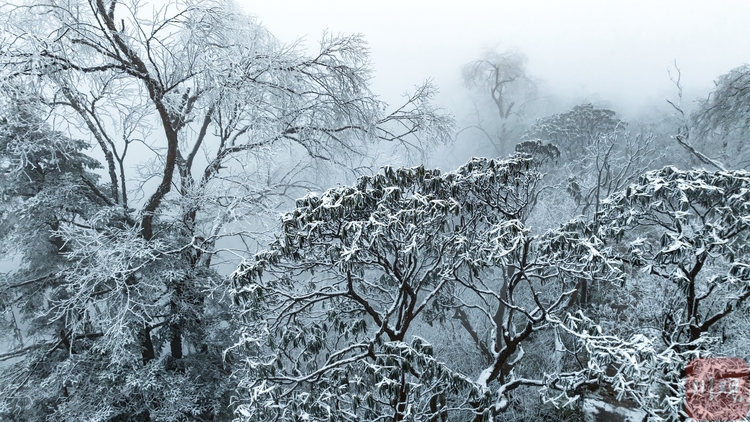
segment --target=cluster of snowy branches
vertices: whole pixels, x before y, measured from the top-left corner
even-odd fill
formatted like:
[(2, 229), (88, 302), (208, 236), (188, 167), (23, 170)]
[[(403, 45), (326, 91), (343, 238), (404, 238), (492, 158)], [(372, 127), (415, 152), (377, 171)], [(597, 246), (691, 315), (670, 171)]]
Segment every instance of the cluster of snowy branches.
[[(504, 161), (474, 159), (454, 172), (444, 174), (422, 168), (385, 169), (377, 176), (360, 178), (356, 186), (340, 187), (299, 200), (295, 210), (282, 216), (282, 232), (271, 247), (235, 273), (235, 296), (245, 321), (231, 355), (245, 361), (240, 381), (246, 392), (237, 408), (244, 420), (375, 420), (386, 416), (390, 420), (491, 420), (506, 409), (515, 389), (531, 386), (540, 388), (545, 399), (564, 405), (595, 386), (606, 385), (642, 406), (656, 419), (670, 419), (681, 415), (682, 371), (690, 358), (711, 351), (710, 340), (720, 322), (750, 297), (747, 251), (750, 217), (749, 178), (745, 172), (679, 171), (671, 167), (645, 174), (632, 185), (603, 201), (601, 212), (591, 221), (576, 220), (534, 237), (522, 222), (534, 185), (542, 178), (530, 157), (521, 155)], [(607, 297), (583, 297), (596, 284), (602, 291), (656, 283), (668, 290), (671, 300), (658, 309), (661, 327), (638, 326), (613, 332), (602, 327), (590, 305)], [(452, 319), (458, 319), (482, 364), (466, 372), (461, 363), (452, 364), (429, 344), (440, 339)], [(542, 368), (524, 364), (528, 357), (525, 346), (539, 355), (552, 357), (555, 363)], [(419, 316), (437, 330), (417, 324)]]
[(308, 56), (298, 46), (281, 44), (254, 19), (242, 14), (230, 1), (169, 2), (157, 7), (134, 2), (95, 0), (40, 0), (21, 5), (2, 5), (3, 35), (0, 44), (0, 126), (1, 251), (15, 269), (0, 278), (3, 345), (0, 356), (0, 418), (78, 420), (168, 420), (232, 418), (232, 368), (221, 356), (234, 343), (227, 271), (264, 241), (271, 210), (326, 180), (317, 176), (321, 170), (363, 172), (378, 161), (377, 152), (405, 151), (417, 157), (449, 137), (452, 120), (431, 104), (434, 87), (425, 83), (392, 111), (369, 90), (371, 75), (367, 47), (361, 36), (323, 36), (318, 53)]

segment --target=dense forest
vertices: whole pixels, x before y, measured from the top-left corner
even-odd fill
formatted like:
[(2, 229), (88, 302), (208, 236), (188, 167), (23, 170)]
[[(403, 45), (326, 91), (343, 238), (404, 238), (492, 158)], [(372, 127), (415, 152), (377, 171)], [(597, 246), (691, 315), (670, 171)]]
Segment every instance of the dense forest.
[[(647, 119), (627, 121), (615, 110), (595, 104), (549, 104), (520, 51), (491, 51), (464, 66), (461, 76), (476, 108), (459, 120), (436, 104), (433, 83), (418, 85), (397, 104), (386, 104), (370, 89), (373, 73), (364, 37), (325, 35), (315, 53), (281, 42), (229, 0), (170, 2), (161, 7), (117, 0), (33, 0), (22, 6), (3, 5), (0, 45), (0, 299), (0, 421), (460, 421), (581, 420), (604, 412), (651, 421), (687, 420), (685, 375), (688, 362), (699, 357), (750, 357), (750, 142), (750, 65), (717, 76), (715, 90), (688, 111), (678, 70), (672, 74), (675, 95)], [(458, 149), (476, 157), (454, 166), (449, 158)]]

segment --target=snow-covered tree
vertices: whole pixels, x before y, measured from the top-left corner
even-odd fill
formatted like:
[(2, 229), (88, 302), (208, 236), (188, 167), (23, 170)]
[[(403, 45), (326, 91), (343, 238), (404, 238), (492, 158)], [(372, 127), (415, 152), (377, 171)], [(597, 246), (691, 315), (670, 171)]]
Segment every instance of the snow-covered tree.
[(596, 107), (590, 104), (584, 104), (573, 107), (570, 111), (549, 116), (538, 120), (523, 136), (526, 143), (538, 140), (544, 143), (551, 143), (560, 149), (560, 158), (566, 169), (565, 174), (551, 172), (552, 179), (558, 179), (557, 184), (564, 185), (578, 207), (578, 211), (585, 215), (596, 215), (603, 199), (631, 183), (637, 176), (653, 167), (660, 157), (655, 144), (655, 138), (652, 134), (628, 132), (626, 121), (619, 119), (614, 111)]
[(537, 139), (557, 145), (561, 152), (562, 159), (566, 161), (578, 159), (586, 153), (587, 148), (603, 136), (626, 130), (627, 123), (620, 119), (613, 110), (596, 107), (588, 103), (575, 106), (569, 111), (548, 116), (537, 120), (522, 137), (526, 140), (532, 140)]
[(169, 2), (156, 8), (142, 3), (98, 0), (54, 0), (2, 6), (3, 31), (0, 43), (2, 203), (3, 220), (0, 238), (5, 256), (20, 264), (0, 280), (1, 305), (11, 351), (1, 353), (0, 417), (9, 419), (104, 420), (128, 419), (171, 420), (226, 418), (231, 412), (230, 367), (222, 359), (222, 351), (232, 344), (226, 280), (218, 269), (236, 254), (226, 239), (251, 245), (259, 238), (250, 231), (262, 229), (261, 216), (297, 189), (312, 186), (306, 168), (314, 164), (369, 166), (379, 140), (416, 151), (447, 138), (450, 120), (430, 106), (431, 85), (422, 86), (391, 114), (369, 89), (370, 71), (366, 45), (360, 36), (323, 36), (319, 52), (309, 57), (296, 46), (283, 45), (256, 22), (227, 1)]
[[(716, 87), (707, 98), (699, 102), (699, 106), (690, 116), (693, 137), (692, 146), (688, 144), (683, 145), (694, 149), (705, 157), (701, 161), (705, 163), (720, 163), (730, 169), (747, 169), (750, 165), (750, 152), (748, 148), (747, 137), (750, 132), (750, 65), (745, 64), (732, 70), (721, 76), (715, 81)], [(688, 142), (684, 138), (683, 143)]]
[(642, 175), (637, 181), (604, 201), (598, 221), (598, 236), (606, 246), (600, 252), (627, 265), (628, 275), (623, 279), (626, 295), (611, 298), (613, 307), (621, 298), (626, 300), (619, 312), (622, 319), (606, 321), (579, 317), (578, 323), (603, 330), (603, 334), (576, 336), (585, 346), (589, 369), (600, 376), (603, 385), (611, 385), (619, 395), (633, 399), (656, 420), (684, 420), (686, 416), (682, 408), (685, 369), (690, 359), (727, 350), (743, 353), (743, 347), (732, 347), (732, 343), (747, 344), (746, 329), (732, 330), (733, 323), (746, 312), (750, 289), (750, 176), (745, 171), (711, 172), (703, 170), (683, 171), (668, 167)]
[[(719, 341), (744, 344), (748, 337), (723, 329), (742, 320), (750, 296), (748, 176), (745, 172), (680, 171), (670, 167), (642, 175), (635, 183), (605, 199), (597, 219), (575, 220), (535, 237), (521, 222), (541, 176), (523, 155), (507, 161), (474, 159), (455, 172), (443, 174), (422, 168), (384, 169), (380, 175), (361, 178), (356, 186), (344, 186), (300, 199), (295, 210), (282, 216), (282, 230), (276, 242), (235, 274), (235, 296), (244, 320), (237, 343), (227, 355), (241, 362), (238, 414), (241, 420), (378, 420), (484, 420), (500, 416), (515, 405), (518, 389), (539, 388), (545, 399), (562, 406), (592, 392), (633, 400), (657, 421), (683, 418), (684, 371), (690, 359), (722, 351)], [(446, 348), (438, 348), (450, 321), (458, 321), (465, 342), (474, 345), (476, 367), (446, 359)], [(578, 306), (587, 289), (607, 289), (610, 299)]]
[[(524, 366), (524, 346), (536, 332), (552, 330), (563, 321), (579, 280), (610, 264), (597, 252), (592, 232), (574, 231), (583, 223), (575, 223), (539, 237), (531, 236), (522, 222), (540, 175), (530, 158), (520, 155), (506, 161), (473, 159), (454, 172), (444, 173), (419, 167), (395, 169), (388, 167), (373, 177), (361, 177), (356, 185), (339, 187), (300, 199), (295, 209), (284, 215), (278, 240), (235, 273), (235, 296), (245, 322), (230, 356), (245, 361), (239, 410), (242, 420), (379, 420), (485, 420), (508, 408), (511, 391), (524, 386), (546, 386), (554, 390), (585, 385), (584, 373), (565, 377), (565, 386), (557, 385), (563, 376), (552, 369)], [(462, 373), (462, 362), (445, 362), (431, 344), (444, 333), (440, 327), (457, 318), (484, 364)], [(438, 327), (438, 333), (426, 327), (425, 322)]]
[(633, 266), (656, 278), (666, 281), (674, 287), (674, 302), (664, 307), (664, 323), (660, 334), (665, 343), (681, 348), (692, 348), (691, 344), (715, 329), (721, 321), (750, 297), (750, 248), (750, 175), (742, 171), (712, 173), (703, 170), (681, 171), (670, 166), (661, 170), (646, 173), (634, 184), (609, 198), (601, 215), (602, 228), (609, 238), (615, 238), (628, 244), (627, 259)]

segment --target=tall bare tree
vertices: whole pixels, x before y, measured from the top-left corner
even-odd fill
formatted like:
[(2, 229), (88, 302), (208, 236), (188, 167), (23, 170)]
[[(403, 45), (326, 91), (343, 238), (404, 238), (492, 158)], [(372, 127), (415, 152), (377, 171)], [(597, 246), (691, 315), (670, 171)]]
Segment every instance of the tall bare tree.
[(512, 137), (514, 133), (514, 116), (521, 115), (527, 102), (531, 100), (536, 92), (536, 83), (528, 74), (526, 68), (527, 57), (520, 52), (512, 51), (502, 53), (492, 50), (485, 53), (481, 59), (469, 63), (464, 66), (462, 74), (465, 85), (471, 89), (475, 89), (480, 95), (480, 99), (489, 98), (494, 109), (486, 114), (489, 118), (486, 123), (484, 119), (485, 113), (477, 107), (477, 123), (466, 128), (480, 131), (492, 145), (496, 155), (503, 156), (511, 151)]

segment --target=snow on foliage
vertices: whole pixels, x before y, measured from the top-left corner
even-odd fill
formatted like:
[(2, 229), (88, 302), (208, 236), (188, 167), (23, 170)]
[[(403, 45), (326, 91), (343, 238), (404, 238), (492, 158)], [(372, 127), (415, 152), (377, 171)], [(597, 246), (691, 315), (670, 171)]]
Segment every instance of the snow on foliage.
[[(636, 286), (640, 283), (659, 285), (665, 292), (664, 302), (653, 304), (659, 328), (633, 327), (629, 338), (603, 335), (577, 336), (588, 351), (588, 368), (616, 391), (619, 398), (624, 397), (634, 400), (655, 420), (676, 420), (685, 416), (682, 406), (684, 394), (684, 371), (690, 359), (713, 354), (724, 331), (721, 325), (733, 317), (733, 311), (743, 308), (750, 297), (750, 274), (746, 270), (750, 259), (750, 174), (743, 171), (710, 172), (703, 170), (682, 171), (671, 166), (643, 174), (637, 182), (606, 199), (598, 218), (598, 235), (609, 247), (606, 253), (636, 272), (626, 281)], [(582, 315), (578, 318), (581, 324), (600, 329), (595, 322)]]
[(313, 167), (341, 170), (369, 165), (380, 149), (421, 154), (432, 146), (450, 139), (451, 119), (430, 103), (436, 89), (429, 82), (417, 87), (393, 112), (370, 91), (371, 73), (367, 45), (361, 36), (323, 36), (318, 51), (308, 55), (299, 45), (283, 45), (256, 20), (240, 12), (230, 0), (178, 1), (159, 4), (95, 0), (33, 0), (22, 5), (0, 5), (3, 34), (0, 38), (0, 253), (22, 265), (0, 277), (0, 342), (11, 350), (0, 350), (0, 385), (0, 420), (198, 420), (231, 418), (232, 368), (221, 353), (233, 344), (228, 278), (220, 270), (240, 261), (227, 242), (244, 243), (248, 255), (262, 239), (263, 222), (280, 204), (313, 187)]
[[(267, 251), (257, 254), (254, 262), (242, 265), (234, 274), (236, 299), (246, 321), (240, 335), (253, 341), (238, 344), (230, 353), (247, 361), (241, 384), (246, 389), (240, 407), (246, 420), (294, 420), (303, 414), (317, 421), (332, 417), (343, 420), (371, 420), (388, 415), (396, 420), (426, 420), (444, 414), (453, 418), (492, 417), (507, 408), (511, 391), (521, 387), (547, 385), (556, 390), (571, 388), (560, 376), (522, 368), (525, 355), (521, 346), (534, 333), (562, 323), (579, 281), (607, 268), (613, 281), (623, 274), (597, 250), (601, 243), (581, 221), (536, 238), (522, 224), (540, 175), (529, 157), (519, 155), (504, 161), (475, 158), (454, 172), (445, 173), (420, 167), (395, 169), (387, 167), (376, 176), (360, 178), (355, 186), (343, 186), (298, 200), (296, 209), (282, 216), (281, 233)], [(419, 318), (433, 325), (458, 318), (489, 365), (467, 374), (457, 373), (424, 348), (406, 345)], [(586, 372), (577, 375), (578, 385), (584, 385)], [(348, 380), (359, 376), (355, 389)], [(444, 382), (436, 382), (436, 377), (446, 377)]]

